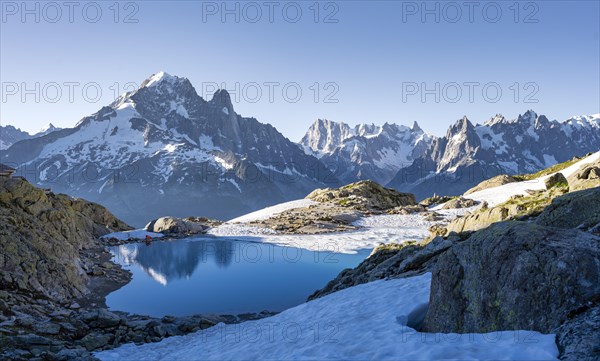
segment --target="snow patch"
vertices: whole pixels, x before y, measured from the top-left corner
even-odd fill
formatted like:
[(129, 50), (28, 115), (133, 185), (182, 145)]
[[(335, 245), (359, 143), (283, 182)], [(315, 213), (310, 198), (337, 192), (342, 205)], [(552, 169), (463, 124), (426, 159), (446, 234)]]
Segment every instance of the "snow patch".
[[(527, 190), (545, 190), (545, 180), (555, 173), (535, 179), (526, 181), (510, 183), (496, 187), (486, 189), (466, 195), (463, 197), (479, 201), (486, 201), (490, 208), (505, 202), (511, 197), (515, 195), (528, 195)], [(600, 152), (597, 152), (560, 171), (565, 177), (568, 177), (577, 171), (582, 166), (586, 164), (592, 163), (600, 159)]]
[[(402, 279), (376, 281), (348, 288), (292, 308), (268, 318), (231, 325), (219, 324), (211, 328), (192, 334), (164, 339), (160, 342), (140, 345), (127, 344), (115, 349), (94, 353), (102, 361), (122, 360), (282, 360), (439, 360), (443, 359), (462, 360), (557, 360), (558, 352), (554, 336), (530, 331), (506, 331), (483, 334), (433, 334), (421, 333), (406, 325), (408, 318), (429, 302), (431, 273)], [(528, 342), (523, 342), (523, 337), (527, 337)]]
[(228, 223), (241, 223), (267, 219), (270, 217), (288, 210), (307, 207), (317, 203), (313, 201), (308, 199), (301, 199), (298, 200), (282, 203), (269, 207), (238, 217), (227, 222)]

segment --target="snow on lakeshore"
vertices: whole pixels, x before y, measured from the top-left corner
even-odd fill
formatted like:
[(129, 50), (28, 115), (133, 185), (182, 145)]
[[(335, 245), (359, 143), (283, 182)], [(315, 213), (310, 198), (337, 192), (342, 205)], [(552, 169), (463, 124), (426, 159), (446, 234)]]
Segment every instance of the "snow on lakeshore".
[[(515, 195), (528, 195), (527, 190), (546, 190), (545, 183), (544, 183), (547, 178), (558, 172), (535, 179), (526, 181), (510, 183), (496, 187), (485, 189), (462, 197), (479, 201), (486, 201), (489, 207), (493, 207), (507, 201), (511, 197)], [(560, 171), (566, 178), (573, 174), (582, 166), (586, 164), (592, 163), (600, 159), (600, 152), (597, 152), (589, 156)]]
[(268, 219), (270, 217), (288, 210), (307, 207), (317, 203), (313, 201), (308, 199), (301, 199), (283, 203), (282, 203), (269, 207), (247, 214), (231, 220), (226, 223), (237, 223), (250, 222), (260, 220)]
[(107, 239), (114, 238), (122, 241), (133, 240), (144, 240), (148, 236), (155, 238), (159, 238), (165, 236), (161, 233), (148, 232), (142, 229), (127, 231), (111, 233), (103, 236), (102, 235), (101, 239)]
[(546, 335), (530, 331), (507, 331), (482, 334), (432, 334), (420, 333), (405, 325), (408, 318), (412, 319), (429, 300), (431, 273), (415, 277), (374, 282), (352, 287), (300, 305), (268, 318), (231, 325), (220, 324), (214, 327), (184, 336), (168, 338), (160, 342), (141, 345), (127, 344), (116, 349), (95, 353), (96, 357), (104, 361), (121, 360), (277, 360), (464, 360), (468, 359), (519, 360), (557, 360), (558, 352), (554, 335)]
[(311, 235), (294, 235), (280, 234), (270, 229), (227, 223), (209, 230), (208, 234), (220, 237), (246, 241), (271, 243), (276, 245), (300, 248), (315, 251), (327, 251), (339, 253), (355, 254), (360, 249), (371, 249), (382, 243), (402, 243), (408, 241), (416, 241), (424, 239), (429, 235), (428, 229), (433, 223), (424, 220), (422, 216), (418, 214), (412, 215), (380, 215), (363, 218), (353, 223), (358, 226), (365, 227), (356, 231)]

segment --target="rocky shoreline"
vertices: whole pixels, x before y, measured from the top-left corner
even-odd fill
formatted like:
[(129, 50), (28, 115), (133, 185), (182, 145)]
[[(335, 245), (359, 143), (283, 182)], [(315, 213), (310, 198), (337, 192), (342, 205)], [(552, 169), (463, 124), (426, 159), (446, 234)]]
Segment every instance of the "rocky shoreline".
[(69, 360), (73, 359), (86, 360), (95, 360), (91, 352), (114, 348), (126, 343), (140, 343), (157, 342), (167, 337), (182, 335), (199, 331), (221, 323), (237, 323), (266, 317), (276, 314), (270, 312), (252, 313), (237, 315), (196, 315), (179, 317), (167, 316), (160, 318), (108, 310), (105, 303), (105, 296), (127, 284), (131, 278), (131, 273), (111, 261), (111, 255), (99, 241), (95, 246), (81, 252), (83, 263), (89, 277), (89, 294), (79, 298), (66, 299), (61, 302), (33, 293), (0, 291), (1, 306), (0, 325), (0, 359), (21, 360)]
[(211, 327), (219, 323), (236, 323), (274, 315), (268, 312), (238, 315), (195, 315), (184, 317), (167, 316), (159, 318), (107, 310), (104, 297), (131, 281), (131, 273), (112, 261), (112, 257), (106, 248), (112, 244), (100, 238), (104, 234), (131, 229), (99, 205), (63, 195), (47, 194), (24, 180), (9, 179), (0, 181), (0, 211), (5, 221), (0, 223), (0, 247), (2, 247), (0, 289), (0, 359), (21, 360), (94, 360), (92, 352), (109, 349), (131, 342), (139, 343), (156, 342), (171, 336), (182, 335)]

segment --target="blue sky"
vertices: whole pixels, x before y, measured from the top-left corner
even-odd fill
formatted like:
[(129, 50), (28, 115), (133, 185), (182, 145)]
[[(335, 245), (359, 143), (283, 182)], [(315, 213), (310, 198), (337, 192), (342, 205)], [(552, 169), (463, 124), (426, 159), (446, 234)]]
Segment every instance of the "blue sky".
[[(239, 94), (233, 105), (238, 113), (275, 126), (290, 139), (298, 141), (315, 118), (324, 118), (355, 124), (362, 122), (381, 124), (391, 122), (410, 125), (415, 120), (428, 132), (442, 136), (451, 123), (466, 114), (473, 122), (483, 122), (498, 112), (512, 119), (529, 108), (560, 121), (577, 114), (600, 113), (600, 9), (598, 1), (556, 1), (518, 2), (474, 2), (471, 19), (465, 2), (434, 2), (353, 1), (319, 2), (317, 15), (313, 2), (274, 2), (272, 19), (264, 2), (178, 1), (120, 2), (117, 13), (112, 1), (96, 3), (103, 14), (97, 16), (97, 6), (78, 2), (69, 20), (69, 9), (61, 6), (60, 11), (44, 3), (28, 3), (30, 13), (25, 14), (20, 2), (2, 2), (0, 41), (2, 97), (0, 120), (3, 125), (11, 124), (29, 131), (37, 131), (49, 122), (66, 128), (112, 101), (116, 93), (122, 93), (128, 83), (138, 84), (159, 70), (187, 78), (205, 98), (216, 82)], [(223, 21), (222, 5), (233, 11)], [(423, 10), (434, 10), (423, 18)], [(295, 16), (299, 7), (303, 15)]]

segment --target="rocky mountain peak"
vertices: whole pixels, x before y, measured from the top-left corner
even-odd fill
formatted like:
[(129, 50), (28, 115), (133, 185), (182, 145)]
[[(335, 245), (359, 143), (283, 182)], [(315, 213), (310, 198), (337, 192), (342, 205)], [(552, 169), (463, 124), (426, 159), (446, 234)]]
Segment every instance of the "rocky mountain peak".
[(520, 122), (527, 122), (530, 124), (534, 124), (534, 123), (538, 116), (536, 112), (532, 110), (527, 110), (523, 115), (519, 115), (517, 121)]
[(463, 134), (467, 135), (473, 133), (475, 128), (474, 126), (467, 117), (468, 116), (463, 116), (462, 118), (456, 121), (454, 125), (453, 125), (448, 129), (447, 136), (449, 139), (454, 136), (457, 136)]
[(418, 121), (414, 121), (413, 126), (411, 128), (412, 131), (415, 132), (423, 132), (422, 128), (421, 128), (417, 122)]
[(210, 102), (210, 103), (222, 108), (223, 112), (227, 114), (233, 113), (233, 106), (230, 95), (228, 91), (224, 89), (218, 89), (214, 94)]

